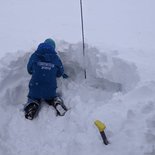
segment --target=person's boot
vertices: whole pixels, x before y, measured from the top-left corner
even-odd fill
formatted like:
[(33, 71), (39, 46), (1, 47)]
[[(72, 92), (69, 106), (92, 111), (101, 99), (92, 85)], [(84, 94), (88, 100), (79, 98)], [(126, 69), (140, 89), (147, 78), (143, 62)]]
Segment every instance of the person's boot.
[(24, 108), (25, 112), (25, 117), (26, 119), (33, 120), (33, 119), (36, 115), (38, 111), (39, 107), (39, 104), (35, 103), (31, 103)]
[(57, 115), (62, 116), (64, 116), (68, 109), (67, 108), (64, 104), (62, 99), (58, 97), (57, 97), (53, 99), (55, 100), (54, 101), (53, 105), (55, 108), (57, 112)]

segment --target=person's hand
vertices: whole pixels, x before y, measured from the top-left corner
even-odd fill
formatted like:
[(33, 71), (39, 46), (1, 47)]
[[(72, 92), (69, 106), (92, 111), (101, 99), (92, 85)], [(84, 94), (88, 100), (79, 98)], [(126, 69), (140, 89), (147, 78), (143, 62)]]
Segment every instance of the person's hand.
[(62, 76), (65, 80), (66, 79), (69, 77), (68, 75), (64, 73)]

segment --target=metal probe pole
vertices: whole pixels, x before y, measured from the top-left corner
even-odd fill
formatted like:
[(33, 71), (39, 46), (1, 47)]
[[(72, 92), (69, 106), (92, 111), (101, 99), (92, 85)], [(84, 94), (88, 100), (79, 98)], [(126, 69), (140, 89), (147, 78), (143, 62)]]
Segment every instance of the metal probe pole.
[(82, 35), (83, 49), (83, 56), (84, 60), (83, 58), (84, 62), (84, 74), (85, 80), (87, 76), (86, 75), (86, 71), (85, 58), (85, 41), (84, 32), (84, 28), (83, 15), (83, 9), (82, 0), (80, 0), (81, 16), (81, 21), (82, 31)]

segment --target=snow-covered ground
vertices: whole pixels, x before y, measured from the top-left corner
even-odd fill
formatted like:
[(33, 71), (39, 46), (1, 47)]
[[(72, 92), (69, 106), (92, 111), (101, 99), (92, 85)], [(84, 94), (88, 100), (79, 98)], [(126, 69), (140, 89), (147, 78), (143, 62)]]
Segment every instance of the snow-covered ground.
[[(31, 0), (23, 1), (17, 0), (1, 1), (0, 10), (0, 39), (1, 43), (0, 52), (0, 119), (0, 155), (45, 155), (87, 155), (98, 155), (102, 154), (111, 155), (155, 155), (155, 72), (154, 68), (155, 50), (155, 33), (154, 29), (155, 25), (154, 10), (155, 0), (114, 0), (104, 1), (106, 0), (89, 1), (83, 0), (85, 17), (85, 31), (87, 44), (86, 49), (85, 67), (87, 71), (87, 80), (84, 79), (83, 62), (81, 43), (76, 43), (81, 40), (81, 36), (79, 11), (79, 1), (67, 0), (69, 1), (55, 0)], [(49, 37), (57, 39), (57, 50), (64, 64), (66, 73), (70, 76), (68, 79), (58, 79), (58, 93), (62, 95), (65, 103), (70, 109), (64, 117), (56, 117), (54, 109), (44, 103), (37, 118), (32, 121), (24, 119), (23, 106), (27, 100), (28, 84), (30, 77), (27, 72), (26, 67), (30, 54), (34, 51), (39, 43)], [(105, 123), (107, 127), (105, 131), (110, 142), (107, 146), (104, 145), (97, 129), (93, 123), (98, 119)], [(60, 41), (61, 38), (66, 41)]]
[[(1, 64), (0, 96), (1, 100), (0, 113), (1, 117), (0, 140), (0, 154), (8, 155), (10, 154), (15, 155), (17, 154), (22, 155), (31, 154), (29, 155), (55, 154), (66, 155), (70, 154), (81, 155), (87, 154), (98, 155), (104, 152), (108, 155), (127, 155), (131, 154), (138, 155), (154, 155), (155, 131), (154, 133), (155, 123), (154, 121), (155, 117), (154, 109), (155, 111), (155, 99), (154, 95), (155, 91), (155, 81), (141, 82), (136, 65), (128, 61), (121, 59), (116, 53), (110, 54), (99, 52), (96, 48), (88, 46), (86, 50), (87, 54), (86, 64), (87, 74), (87, 81), (84, 78), (82, 52), (81, 52), (81, 44), (72, 44), (62, 41), (57, 44), (60, 50), (59, 54), (64, 64), (66, 72), (70, 77), (69, 79), (58, 79), (59, 88), (58, 91), (62, 96), (66, 104), (70, 109), (64, 117), (56, 117), (54, 109), (45, 104), (44, 103), (38, 117), (34, 121), (25, 120), (23, 110), (22, 112), (23, 105), (26, 101), (26, 97), (28, 89), (28, 82), (30, 78), (26, 71), (26, 64), (32, 51), (28, 53), (23, 51), (12, 54), (9, 60), (7, 56), (2, 59)], [(93, 123), (97, 119), (103, 121), (107, 126), (106, 133), (111, 145), (105, 146), (102, 141), (98, 131)]]

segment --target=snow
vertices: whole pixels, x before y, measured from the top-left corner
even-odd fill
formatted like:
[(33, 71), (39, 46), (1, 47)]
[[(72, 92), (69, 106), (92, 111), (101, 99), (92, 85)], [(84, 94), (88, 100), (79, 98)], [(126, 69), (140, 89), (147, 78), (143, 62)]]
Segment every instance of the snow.
[[(136, 0), (111, 0), (83, 1), (85, 25), (86, 45), (86, 56), (83, 60), (82, 52), (81, 35), (79, 11), (79, 1), (63, 1), (35, 0), (27, 1), (12, 0), (1, 2), (0, 11), (0, 23), (1, 21), (0, 36), (1, 45), (0, 50), (0, 109), (0, 155), (42, 155), (46, 154), (69, 155), (98, 155), (103, 153), (107, 155), (155, 155), (155, 81), (154, 60), (155, 56), (154, 52), (155, 48), (154, 43), (155, 38), (154, 1)], [(54, 109), (46, 104), (43, 104), (37, 118), (32, 121), (24, 119), (23, 105), (27, 102), (28, 84), (30, 77), (25, 69), (30, 55), (36, 48), (38, 44), (49, 36), (56, 39), (58, 53), (62, 60), (65, 68), (65, 72), (69, 75), (68, 79), (58, 79), (58, 92), (62, 97), (65, 103), (70, 109), (64, 117), (56, 117)], [(95, 120), (100, 120), (106, 124), (105, 132), (110, 143), (109, 145), (105, 146), (102, 141), (101, 137), (94, 123)], [(84, 79), (84, 66), (87, 71), (87, 80)]]
[[(74, 155), (89, 154), (97, 155), (104, 151), (108, 155), (116, 154), (123, 155), (134, 154), (136, 155), (145, 154), (153, 151), (154, 141), (154, 110), (155, 108), (154, 103), (155, 99), (154, 95), (155, 89), (155, 81), (141, 82), (139, 76), (137, 67), (131, 62), (123, 60), (119, 56), (100, 52), (95, 48), (88, 45), (86, 50), (87, 54), (86, 64), (87, 74), (87, 78), (85, 81), (82, 63), (81, 44), (71, 44), (63, 41), (59, 41), (58, 46), (61, 50), (59, 54), (63, 61), (66, 72), (70, 77), (69, 79), (59, 79), (58, 82), (59, 87), (58, 91), (62, 96), (66, 104), (70, 109), (64, 117), (56, 117), (54, 109), (43, 103), (39, 116), (35, 120), (31, 121), (24, 119), (23, 104), (26, 103), (26, 97), (28, 90), (28, 84), (30, 77), (27, 73), (26, 68), (26, 63), (32, 51), (28, 52), (23, 51), (19, 55), (19, 52), (13, 54), (12, 58), (7, 60), (7, 56), (2, 59), (1, 69), (0, 70), (2, 74), (1, 81), (0, 97), (2, 102), (0, 108), (2, 121), (1, 122), (0, 137), (1, 143), (1, 154), (32, 154), (36, 154), (40, 155), (45, 154), (76, 154)], [(104, 146), (99, 133), (94, 124), (96, 118), (102, 121), (107, 125), (106, 133), (110, 143), (108, 146)]]

